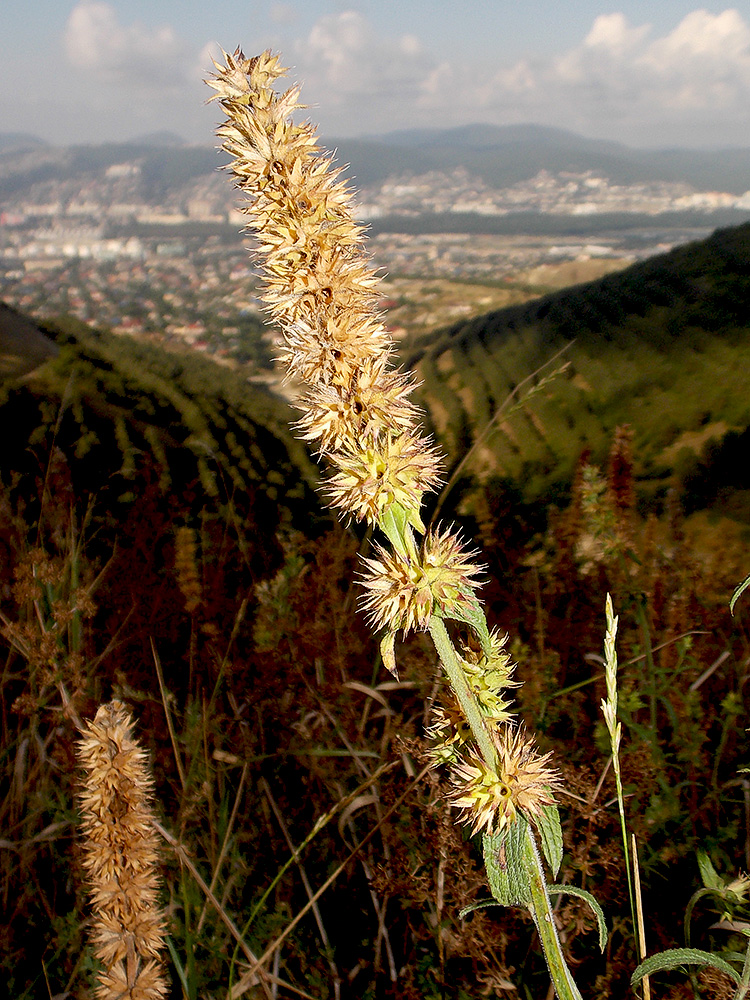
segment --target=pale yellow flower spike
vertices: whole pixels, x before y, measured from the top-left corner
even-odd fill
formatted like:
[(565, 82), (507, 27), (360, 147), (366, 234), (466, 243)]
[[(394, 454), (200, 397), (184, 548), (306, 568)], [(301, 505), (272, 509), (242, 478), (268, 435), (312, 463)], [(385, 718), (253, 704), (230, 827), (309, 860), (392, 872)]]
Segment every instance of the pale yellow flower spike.
[[(420, 431), (418, 411), (408, 398), (416, 383), (390, 366), (391, 341), (376, 310), (376, 277), (363, 252), (364, 229), (353, 218), (348, 190), (317, 145), (314, 126), (294, 123), (291, 116), (301, 109), (297, 87), (278, 95), (272, 87), (284, 70), (270, 51), (248, 60), (238, 48), (209, 82), (228, 119), (218, 130), (238, 187), (249, 196), (243, 208), (260, 245), (257, 252), (265, 277), (264, 301), (283, 335), (287, 377), (307, 384), (297, 429), (324, 457), (330, 470), (325, 486), (329, 503), (345, 518), (355, 517), (383, 530), (393, 550), (378, 545), (364, 564), (362, 606), (373, 626), (383, 631), (380, 648), (385, 666), (396, 676), (394, 645), (397, 631), (429, 630), (457, 701), (436, 718), (431, 735), (431, 759), (451, 765), (452, 802), (473, 832), (503, 832), (521, 813), (532, 821), (541, 821), (546, 808), (553, 805), (558, 779), (530, 738), (508, 726), (509, 706), (502, 693), (511, 686), (511, 663), (498, 634), (490, 633), (475, 594), (482, 566), (450, 530), (426, 533), (420, 512), (424, 496), (440, 484), (440, 463), (435, 449)], [(540, 864), (530, 829), (513, 862), (520, 870), (532, 856), (536, 873), (528, 891), (559, 995), (580, 1000), (565, 965), (553, 927)], [(482, 648), (479, 655), (467, 648), (460, 657), (443, 622), (446, 618), (469, 624)], [(558, 814), (546, 811), (546, 825), (559, 830)]]
[[(290, 116), (300, 109), (298, 87), (277, 95), (272, 86), (283, 73), (277, 58), (268, 52), (249, 60), (238, 49), (209, 82), (228, 119), (218, 130), (238, 186), (251, 198), (243, 208), (259, 240), (258, 256), (265, 274), (264, 298), (283, 335), (288, 376), (309, 384), (297, 427), (303, 438), (318, 448), (330, 468), (325, 487), (329, 503), (342, 514), (382, 527), (389, 510), (399, 508), (415, 531), (425, 533), (420, 513), (424, 495), (441, 483), (437, 451), (419, 431), (419, 411), (408, 398), (415, 387), (413, 377), (399, 372), (390, 365), (391, 342), (375, 310), (377, 279), (362, 251), (363, 229), (353, 220), (349, 192), (317, 145), (315, 130), (308, 122), (297, 126)], [(397, 631), (427, 630), (434, 615), (463, 619), (473, 606), (481, 568), (475, 557), (450, 530), (431, 532), (419, 543), (391, 550), (379, 545), (364, 563), (362, 607), (373, 627), (384, 631), (389, 643)], [(519, 738), (496, 744), (505, 772), (516, 776), (506, 805), (501, 791), (507, 786), (502, 775), (489, 775), (465, 756), (457, 763), (463, 792), (456, 792), (456, 804), (472, 813), (473, 828), (501, 828), (518, 805), (533, 817), (537, 802), (550, 802), (553, 779), (544, 769), (538, 776), (530, 742)], [(493, 727), (507, 722), (510, 713), (502, 692), (511, 686), (509, 660), (498, 637), (492, 634), (492, 658), (483, 655), (474, 663), (468, 649), (461, 663), (482, 712)], [(455, 739), (442, 732), (450, 757), (455, 754)], [(386, 666), (396, 669), (387, 647)], [(545, 792), (542, 777), (550, 781)]]

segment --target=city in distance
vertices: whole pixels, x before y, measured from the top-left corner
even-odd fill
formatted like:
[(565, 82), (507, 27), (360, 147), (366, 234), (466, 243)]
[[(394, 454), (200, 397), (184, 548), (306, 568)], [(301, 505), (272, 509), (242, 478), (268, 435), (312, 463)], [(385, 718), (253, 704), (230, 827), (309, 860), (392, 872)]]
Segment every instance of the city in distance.
[[(641, 150), (540, 126), (476, 126), (453, 129), (408, 131), (363, 139), (321, 141), (334, 152), (356, 190), (355, 211), (369, 229), (374, 264), (387, 273), (382, 305), (396, 334), (407, 335), (533, 297), (554, 288), (586, 281), (676, 245), (708, 235), (716, 226), (738, 224), (750, 218), (750, 150)], [(71, 314), (88, 323), (202, 350), (228, 362), (251, 362), (264, 369), (273, 355), (273, 332), (265, 328), (257, 292), (257, 277), (240, 234), (246, 219), (238, 209), (241, 198), (218, 168), (225, 157), (210, 146), (186, 146), (178, 137), (164, 132), (121, 145), (56, 147), (22, 134), (0, 134), (0, 298), (33, 315)]]

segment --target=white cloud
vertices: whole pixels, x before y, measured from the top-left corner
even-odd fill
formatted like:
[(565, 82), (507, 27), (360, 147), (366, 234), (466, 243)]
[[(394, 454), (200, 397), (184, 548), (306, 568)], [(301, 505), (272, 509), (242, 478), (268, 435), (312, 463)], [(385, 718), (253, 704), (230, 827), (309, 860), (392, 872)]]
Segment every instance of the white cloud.
[(119, 22), (114, 6), (102, 0), (82, 0), (72, 9), (65, 27), (64, 46), (67, 59), (72, 67), (107, 82), (125, 82), (150, 86), (156, 82), (180, 85), (190, 73), (190, 59), (187, 46), (178, 36), (172, 26), (167, 24), (151, 28), (138, 21), (125, 25)]
[[(533, 120), (575, 128), (590, 134), (610, 134), (618, 127), (625, 142), (708, 142), (731, 129), (733, 122), (738, 130), (750, 124), (750, 26), (737, 10), (729, 9), (716, 15), (701, 9), (689, 13), (669, 33), (654, 38), (652, 25), (631, 25), (622, 12), (598, 16), (582, 43), (548, 60), (524, 60), (495, 72), (488, 85), (477, 87), (476, 94), (485, 116), (501, 120)], [(748, 142), (747, 132), (736, 135), (738, 145)]]
[(360, 131), (399, 127), (398, 109), (418, 99), (424, 86), (429, 86), (430, 75), (437, 69), (438, 61), (426, 51), (418, 38), (410, 34), (388, 37), (380, 36), (362, 14), (354, 10), (346, 10), (339, 13), (322, 17), (315, 23), (307, 37), (298, 41), (293, 51), (296, 75), (304, 84), (306, 97), (315, 101), (321, 110), (335, 109), (346, 116), (345, 128), (352, 130), (359, 121)]
[(650, 30), (650, 26), (630, 27), (624, 15), (619, 12), (598, 16), (583, 43), (584, 47), (590, 49), (598, 49), (615, 53), (619, 56), (628, 53), (638, 46), (646, 37)]
[[(635, 144), (748, 144), (750, 135), (750, 19), (734, 8), (715, 13), (696, 8), (667, 31), (658, 32), (649, 23), (631, 23), (622, 11), (598, 15), (577, 44), (543, 57), (529, 55), (516, 61), (502, 61), (502, 38), (495, 57), (482, 57), (489, 46), (477, 43), (477, 57), (469, 62), (431, 50), (427, 28), (422, 36), (381, 32), (357, 9), (341, 9), (318, 18), (303, 36), (300, 3), (271, 2), (267, 15), (287, 40), (265, 38), (257, 47), (281, 47), (291, 80), (300, 82), (312, 117), (321, 122), (324, 135), (357, 134), (417, 126), (446, 126), (478, 121), (499, 123), (538, 122)], [(76, 0), (65, 29), (65, 54), (91, 105), (116, 107), (126, 115), (145, 115), (146, 106), (191, 120), (185, 98), (202, 105), (203, 88), (197, 83), (210, 69), (209, 53), (219, 47), (192, 50), (175, 27), (123, 20), (108, 0)]]
[[(381, 35), (360, 11), (346, 10), (319, 18), (305, 38), (299, 38), (291, 52), (295, 66), (291, 73), (304, 85), (303, 95), (313, 104), (327, 131), (362, 132), (431, 124), (451, 125), (469, 121), (519, 122), (534, 121), (634, 143), (696, 143), (726, 140), (726, 136), (750, 124), (750, 24), (736, 9), (728, 9), (715, 15), (702, 9), (691, 12), (667, 32), (658, 35), (650, 23), (632, 24), (623, 12), (600, 14), (577, 45), (544, 58), (529, 56), (512, 63), (462, 65), (430, 51), (427, 42), (412, 35)], [(748, 133), (737, 135), (736, 143), (748, 142)]]
[(690, 109), (713, 112), (729, 109), (750, 101), (750, 28), (737, 10), (727, 10), (715, 16), (699, 9), (690, 14), (666, 37), (655, 41), (644, 54), (641, 64), (656, 85), (661, 87), (665, 106), (685, 111)]

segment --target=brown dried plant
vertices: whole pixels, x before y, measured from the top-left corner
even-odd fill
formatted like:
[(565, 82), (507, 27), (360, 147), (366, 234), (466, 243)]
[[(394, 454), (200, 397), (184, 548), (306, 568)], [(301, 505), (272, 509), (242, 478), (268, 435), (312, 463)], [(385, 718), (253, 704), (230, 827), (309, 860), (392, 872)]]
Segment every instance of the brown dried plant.
[(168, 993), (160, 954), (164, 947), (165, 916), (157, 901), (160, 885), (157, 848), (158, 842), (151, 803), (152, 782), (145, 753), (133, 735), (133, 721), (126, 706), (115, 699), (99, 708), (93, 721), (88, 721), (78, 747), (78, 757), (84, 772), (80, 801), (83, 836), (83, 864), (89, 879), (93, 918), (92, 939), (96, 954), (104, 967), (99, 975), (98, 1000), (158, 1000)]

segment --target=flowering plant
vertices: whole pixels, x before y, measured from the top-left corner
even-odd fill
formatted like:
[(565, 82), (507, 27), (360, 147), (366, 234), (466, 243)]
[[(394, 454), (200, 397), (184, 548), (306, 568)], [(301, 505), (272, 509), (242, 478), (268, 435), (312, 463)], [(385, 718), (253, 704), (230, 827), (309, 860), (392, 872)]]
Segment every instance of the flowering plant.
[[(248, 60), (239, 49), (219, 64), (209, 82), (227, 118), (218, 129), (237, 186), (247, 197), (243, 209), (258, 240), (257, 252), (265, 279), (264, 297), (271, 316), (283, 333), (287, 378), (302, 384), (300, 435), (317, 449), (327, 469), (324, 489), (330, 505), (346, 518), (362, 520), (382, 532), (388, 544), (377, 544), (371, 557), (364, 559), (362, 609), (382, 635), (380, 648), (385, 666), (396, 675), (395, 639), (413, 630), (430, 633), (451, 686), (451, 701), (437, 713), (430, 731), (430, 759), (449, 768), (452, 801), (460, 820), (481, 836), (493, 903), (527, 906), (534, 918), (559, 996), (580, 997), (560, 950), (537, 840), (555, 875), (563, 855), (560, 827), (554, 796), (560, 780), (531, 737), (514, 723), (505, 694), (512, 685), (510, 659), (498, 634), (490, 631), (477, 595), (483, 566), (452, 527), (426, 531), (421, 512), (424, 497), (440, 485), (440, 459), (434, 444), (421, 432), (419, 411), (410, 398), (416, 382), (393, 365), (391, 340), (376, 310), (377, 277), (363, 250), (364, 230), (353, 218), (350, 192), (317, 143), (314, 126), (292, 120), (300, 108), (298, 86), (278, 94), (273, 85), (285, 73), (278, 56), (267, 52)], [(446, 626), (448, 620), (469, 628), (472, 644), (459, 652)]]

